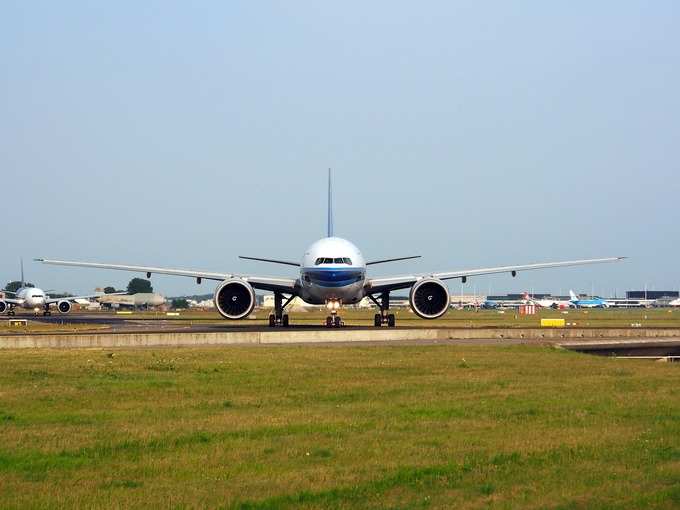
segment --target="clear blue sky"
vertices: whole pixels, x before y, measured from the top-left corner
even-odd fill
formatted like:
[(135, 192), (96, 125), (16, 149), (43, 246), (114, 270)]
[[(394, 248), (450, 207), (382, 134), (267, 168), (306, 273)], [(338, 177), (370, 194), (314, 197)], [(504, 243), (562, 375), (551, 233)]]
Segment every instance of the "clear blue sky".
[[(576, 258), (626, 255), (632, 258), (624, 264), (471, 279), (467, 289), (486, 292), (591, 290), (604, 294), (640, 287), (680, 288), (679, 252), (680, 124), (680, 5), (677, 1), (523, 2), (39, 2), (5, 1), (0, 18), (0, 158), (4, 217), (0, 258), (1, 283), (17, 278), (19, 257), (44, 257), (158, 265), (262, 274), (287, 274), (286, 268), (237, 260), (238, 254), (298, 259), (306, 246), (325, 233), (325, 169), (336, 169), (336, 233), (355, 242), (368, 258), (421, 254), (421, 260), (382, 267), (376, 274), (445, 270)], [(52, 267), (27, 262), (27, 276), (42, 287), (80, 293), (108, 283), (123, 287), (133, 274)], [(154, 288), (168, 295), (212, 291), (212, 286), (180, 278), (154, 277)]]

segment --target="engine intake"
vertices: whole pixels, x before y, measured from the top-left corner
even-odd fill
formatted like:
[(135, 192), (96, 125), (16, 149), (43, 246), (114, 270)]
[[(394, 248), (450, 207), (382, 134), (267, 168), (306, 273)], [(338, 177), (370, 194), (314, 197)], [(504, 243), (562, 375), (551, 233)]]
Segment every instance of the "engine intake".
[(2, 300), (0, 300), (0, 314), (2, 314), (6, 312), (8, 308), (8, 306), (6, 302)]
[(57, 307), (59, 312), (63, 314), (67, 314), (71, 311), (72, 307), (72, 305), (69, 301), (65, 300), (64, 300), (57, 302)]
[(255, 304), (255, 294), (251, 285), (243, 280), (235, 279), (226, 280), (219, 285), (215, 291), (214, 298), (215, 305), (219, 313), (225, 318), (235, 320), (247, 317), (253, 311)]
[(439, 280), (434, 279), (423, 279), (416, 283), (411, 289), (409, 297), (409, 301), (412, 309), (419, 317), (426, 319), (434, 319), (443, 315), (449, 309), (450, 299), (447, 287)]

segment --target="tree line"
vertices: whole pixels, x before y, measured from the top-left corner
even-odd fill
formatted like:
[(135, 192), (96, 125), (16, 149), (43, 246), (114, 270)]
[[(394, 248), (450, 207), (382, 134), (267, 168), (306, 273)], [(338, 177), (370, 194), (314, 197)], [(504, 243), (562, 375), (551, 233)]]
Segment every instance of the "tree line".
[[(132, 278), (128, 284), (126, 290), (129, 294), (146, 293), (153, 293), (153, 288), (149, 280), (141, 278)], [(11, 281), (5, 285), (4, 290), (8, 292), (15, 293), (21, 286), (22, 282), (18, 281)], [(108, 286), (103, 289), (105, 294), (109, 294), (119, 292), (124, 292), (121, 290), (116, 290), (116, 288), (112, 286)], [(29, 282), (24, 282), (24, 287), (35, 287), (35, 285)], [(66, 296), (69, 294), (64, 294), (62, 295)], [(54, 296), (55, 294), (50, 294)]]

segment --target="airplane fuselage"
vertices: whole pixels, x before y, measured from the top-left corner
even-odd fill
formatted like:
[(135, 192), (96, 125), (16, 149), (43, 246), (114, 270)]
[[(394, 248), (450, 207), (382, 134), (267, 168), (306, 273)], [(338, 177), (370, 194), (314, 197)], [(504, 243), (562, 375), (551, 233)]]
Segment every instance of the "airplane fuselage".
[(571, 301), (573, 305), (578, 308), (607, 308), (608, 304), (604, 300), (600, 299), (588, 299), (584, 300)]
[(352, 243), (344, 239), (336, 237), (328, 237), (313, 243), (306, 251), (302, 259), (300, 269), (300, 296), (306, 303), (319, 305), (334, 302), (341, 304), (353, 304), (359, 302), (365, 295), (366, 271), (366, 264), (363, 256), (357, 247)]
[(21, 301), (17, 306), (28, 309), (44, 308), (46, 297), (46, 293), (41, 289), (33, 287), (21, 287), (16, 292), (16, 300)]

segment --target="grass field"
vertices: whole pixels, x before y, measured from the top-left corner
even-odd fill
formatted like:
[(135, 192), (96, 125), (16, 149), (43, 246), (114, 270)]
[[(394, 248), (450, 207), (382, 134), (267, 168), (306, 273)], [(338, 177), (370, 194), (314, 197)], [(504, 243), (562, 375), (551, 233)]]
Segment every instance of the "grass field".
[(306, 347), (235, 347), (223, 349), (167, 349), (0, 352), (0, 508), (80, 507), (366, 508), (669, 508), (680, 507), (680, 365), (594, 357), (549, 348), (529, 347), (384, 346)]

